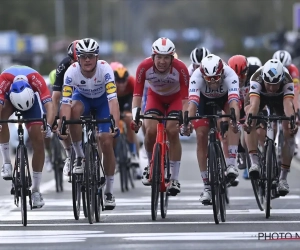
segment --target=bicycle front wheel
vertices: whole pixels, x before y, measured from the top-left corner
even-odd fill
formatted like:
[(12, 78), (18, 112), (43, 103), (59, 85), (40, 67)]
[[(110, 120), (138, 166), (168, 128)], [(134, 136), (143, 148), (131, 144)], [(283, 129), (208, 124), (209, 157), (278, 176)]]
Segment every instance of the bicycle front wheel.
[[(160, 200), (161, 216), (162, 218), (166, 218), (168, 206), (168, 202), (169, 198), (168, 190), (165, 191), (167, 192), (161, 192), (160, 195)], [(165, 183), (169, 182), (170, 169), (169, 154), (169, 153), (167, 149), (165, 156), (165, 161), (164, 159), (165, 165), (165, 174), (164, 179), (165, 177)]]
[(208, 164), (209, 172), (209, 179), (211, 188), (212, 202), (213, 210), (214, 220), (216, 224), (219, 224), (220, 218), (220, 196), (218, 178), (218, 171), (216, 155), (215, 149), (213, 144), (211, 143), (209, 146)]
[(84, 171), (86, 198), (86, 202), (87, 210), (88, 220), (90, 224), (93, 224), (95, 217), (94, 211), (95, 205), (95, 189), (93, 171), (93, 156), (92, 147), (90, 144), (86, 143), (85, 148), (85, 166)]
[(21, 205), (22, 222), (23, 226), (27, 226), (27, 202), (26, 204), (27, 197), (26, 199), (28, 189), (28, 185), (27, 181), (28, 177), (28, 171), (25, 160), (25, 151), (23, 146), (20, 146), (18, 149), (18, 157), (20, 173), (20, 177)]
[(270, 216), (271, 202), (271, 191), (272, 187), (273, 171), (273, 167), (275, 164), (275, 162), (273, 162), (273, 158), (274, 159), (272, 155), (273, 151), (272, 150), (272, 141), (270, 140), (269, 139), (267, 143), (266, 156), (266, 178), (265, 201), (265, 212), (266, 218), (269, 218)]
[(156, 220), (157, 216), (158, 200), (160, 190), (161, 176), (161, 149), (160, 144), (156, 144), (156, 146), (154, 152), (154, 159), (152, 167), (152, 172), (151, 191), (151, 214), (152, 220)]

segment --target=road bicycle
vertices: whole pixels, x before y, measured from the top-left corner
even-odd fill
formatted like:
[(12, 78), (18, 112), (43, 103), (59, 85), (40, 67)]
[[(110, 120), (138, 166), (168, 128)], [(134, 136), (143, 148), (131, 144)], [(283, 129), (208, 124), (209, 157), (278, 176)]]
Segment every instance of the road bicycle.
[(140, 119), (150, 119), (158, 121), (157, 128), (157, 132), (156, 141), (153, 148), (153, 154), (150, 166), (149, 180), (151, 183), (151, 214), (152, 220), (157, 220), (158, 198), (160, 194), (160, 203), (161, 217), (166, 218), (170, 193), (169, 194), (170, 178), (171, 176), (170, 171), (169, 148), (169, 143), (167, 139), (166, 126), (166, 122), (170, 120), (179, 121), (179, 124), (182, 124), (183, 120), (182, 116), (182, 112), (180, 110), (178, 115), (158, 117), (150, 115), (141, 115), (140, 113), (141, 109), (138, 107), (135, 119), (135, 123), (138, 124), (140, 123)]
[(217, 111), (217, 105), (214, 103), (212, 103), (213, 111), (213, 115), (202, 115), (191, 117), (188, 116), (188, 111), (185, 111), (184, 116), (184, 123), (186, 127), (191, 120), (200, 119), (209, 119), (209, 137), (208, 152), (207, 161), (208, 181), (211, 188), (211, 201), (202, 203), (205, 205), (213, 205), (213, 210), (214, 220), (217, 225), (220, 221), (225, 222), (226, 220), (226, 203), (229, 203), (228, 193), (227, 189), (231, 181), (226, 178), (225, 173), (227, 167), (220, 140), (218, 140), (218, 135), (217, 120), (220, 118), (229, 118), (232, 120), (233, 126), (236, 126), (236, 122), (235, 111), (232, 107), (230, 110), (230, 115), (226, 115), (221, 113)]
[(85, 156), (84, 163), (84, 174), (73, 174), (71, 179), (75, 179), (75, 183), (77, 183), (77, 200), (80, 200), (80, 193), (83, 187), (84, 188), (85, 194), (87, 214), (88, 220), (90, 224), (101, 221), (100, 220), (101, 209), (103, 212), (105, 209), (104, 204), (104, 200), (103, 188), (106, 184), (105, 173), (98, 150), (96, 135), (96, 125), (100, 123), (110, 123), (112, 132), (114, 133), (114, 120), (111, 114), (109, 118), (101, 119), (95, 119), (95, 111), (92, 111), (90, 116), (81, 116), (79, 120), (66, 120), (65, 116), (62, 117), (62, 135), (64, 135), (66, 131), (66, 125), (71, 124), (82, 124), (84, 127), (87, 136), (87, 140), (84, 144), (84, 152)]
[(31, 195), (32, 193), (30, 189), (32, 185), (32, 180), (30, 172), (29, 165), (27, 149), (24, 143), (24, 133), (23, 124), (34, 122), (39, 122), (39, 121), (43, 122), (43, 127), (46, 131), (47, 122), (45, 113), (42, 118), (37, 118), (21, 119), (22, 115), (18, 110), (15, 115), (18, 119), (1, 120), (0, 124), (7, 123), (18, 123), (18, 133), (19, 143), (17, 147), (14, 168), (12, 177), (3, 178), (7, 180), (12, 180), (12, 185), (11, 194), (14, 195), (14, 202), (17, 207), (19, 207), (19, 203), (21, 200), (21, 212), (22, 222), (23, 226), (27, 226), (27, 196), (29, 201), (30, 211), (33, 208)]

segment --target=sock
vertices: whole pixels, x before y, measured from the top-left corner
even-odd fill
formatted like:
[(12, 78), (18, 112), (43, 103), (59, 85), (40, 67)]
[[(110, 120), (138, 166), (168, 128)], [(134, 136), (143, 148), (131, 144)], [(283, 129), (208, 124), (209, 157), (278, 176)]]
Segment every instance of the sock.
[(281, 167), (280, 178), (278, 179), (282, 180), (286, 180), (288, 172), (290, 171), (290, 166), (289, 166), (282, 164)]
[(114, 175), (110, 176), (106, 176), (106, 181), (105, 194), (109, 193), (113, 194), (113, 187), (114, 179)]
[(180, 161), (170, 161), (170, 166), (171, 180), (178, 180), (179, 173), (180, 167)]
[(73, 147), (75, 151), (77, 159), (79, 157), (85, 158), (84, 157), (84, 155), (82, 147), (82, 142), (81, 140), (77, 142), (75, 142), (73, 143)]
[(10, 156), (9, 143), (2, 143), (4, 144), (0, 144), (0, 150), (2, 154), (3, 162), (4, 165), (6, 163), (10, 164), (11, 162)]
[(235, 162), (238, 149), (238, 146), (234, 145), (230, 145), (229, 147), (228, 145), (228, 150), (229, 158), (226, 158), (226, 162), (227, 166), (230, 165), (235, 165)]
[(33, 171), (32, 180), (32, 192), (40, 192), (40, 185), (42, 177), (42, 172), (37, 172)]
[(152, 152), (145, 152), (147, 153), (148, 161), (149, 166), (150, 164), (151, 159), (152, 161)]
[(254, 151), (249, 151), (249, 155), (251, 163), (251, 165), (255, 164), (259, 165), (258, 163), (259, 161), (258, 154), (256, 150), (252, 150)]
[(70, 145), (70, 146), (66, 148), (67, 147), (64, 147), (66, 154), (66, 155), (69, 159), (71, 157), (72, 149), (72, 145)]
[(201, 172), (201, 176), (204, 184), (204, 188), (206, 189), (210, 189), (210, 185), (208, 183), (208, 175), (207, 171), (201, 171), (200, 174)]

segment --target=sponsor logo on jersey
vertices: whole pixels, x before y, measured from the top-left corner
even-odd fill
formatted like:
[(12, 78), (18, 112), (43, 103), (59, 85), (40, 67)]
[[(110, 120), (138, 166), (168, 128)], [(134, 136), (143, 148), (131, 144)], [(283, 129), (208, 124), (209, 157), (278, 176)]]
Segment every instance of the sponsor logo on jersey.
[[(112, 79), (111, 75), (108, 73), (104, 76), (106, 82)], [(95, 80), (96, 82), (96, 77)]]
[(258, 88), (258, 85), (256, 84), (252, 84), (251, 89), (253, 89), (253, 90)]
[(229, 89), (230, 93), (232, 91), (238, 91), (240, 89), (236, 88), (231, 88)]
[(72, 87), (68, 86), (65, 86), (63, 89), (63, 94), (62, 92), (63, 96), (64, 97), (70, 97), (71, 96), (73, 91)]
[(79, 83), (83, 84), (87, 83), (83, 80)]
[(293, 91), (294, 90), (293, 86), (289, 86), (287, 89), (291, 91)]
[(65, 82), (66, 84), (70, 84), (72, 82), (72, 78), (67, 76)]
[(112, 82), (108, 83), (106, 86), (106, 90), (107, 94), (111, 94), (116, 92), (116, 85)]

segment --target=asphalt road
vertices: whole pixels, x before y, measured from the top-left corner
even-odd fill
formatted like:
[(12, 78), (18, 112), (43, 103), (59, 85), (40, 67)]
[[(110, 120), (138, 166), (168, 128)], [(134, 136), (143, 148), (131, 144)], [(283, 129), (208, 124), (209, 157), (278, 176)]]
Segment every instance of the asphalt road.
[(299, 162), (293, 160), (293, 167), (288, 179), (291, 191), (288, 196), (272, 201), (271, 217), (267, 220), (264, 213), (259, 210), (255, 202), (250, 182), (240, 178), (240, 183), (238, 187), (230, 188), (230, 204), (227, 209), (227, 221), (218, 225), (214, 223), (211, 206), (203, 206), (199, 201), (199, 195), (203, 186), (196, 161), (195, 148), (195, 143), (189, 142), (183, 142), (183, 157), (180, 174), (182, 191), (180, 195), (170, 198), (167, 219), (162, 219), (159, 215), (157, 221), (151, 221), (150, 202), (150, 187), (143, 186), (141, 182), (136, 181), (136, 187), (126, 193), (120, 193), (119, 176), (115, 177), (115, 194), (117, 205), (114, 211), (103, 211), (101, 218), (101, 222), (91, 225), (82, 214), (77, 222), (72, 215), (71, 184), (65, 181), (65, 191), (57, 194), (54, 189), (53, 173), (44, 172), (41, 190), (46, 204), (43, 209), (28, 211), (28, 227), (21, 226), (21, 210), (13, 205), (13, 197), (9, 195), (10, 183), (0, 179), (0, 249), (39, 249), (132, 249), (282, 249), (299, 249), (299, 240), (276, 240), (282, 238), (300, 235), (300, 186), (299, 182), (300, 176)]

